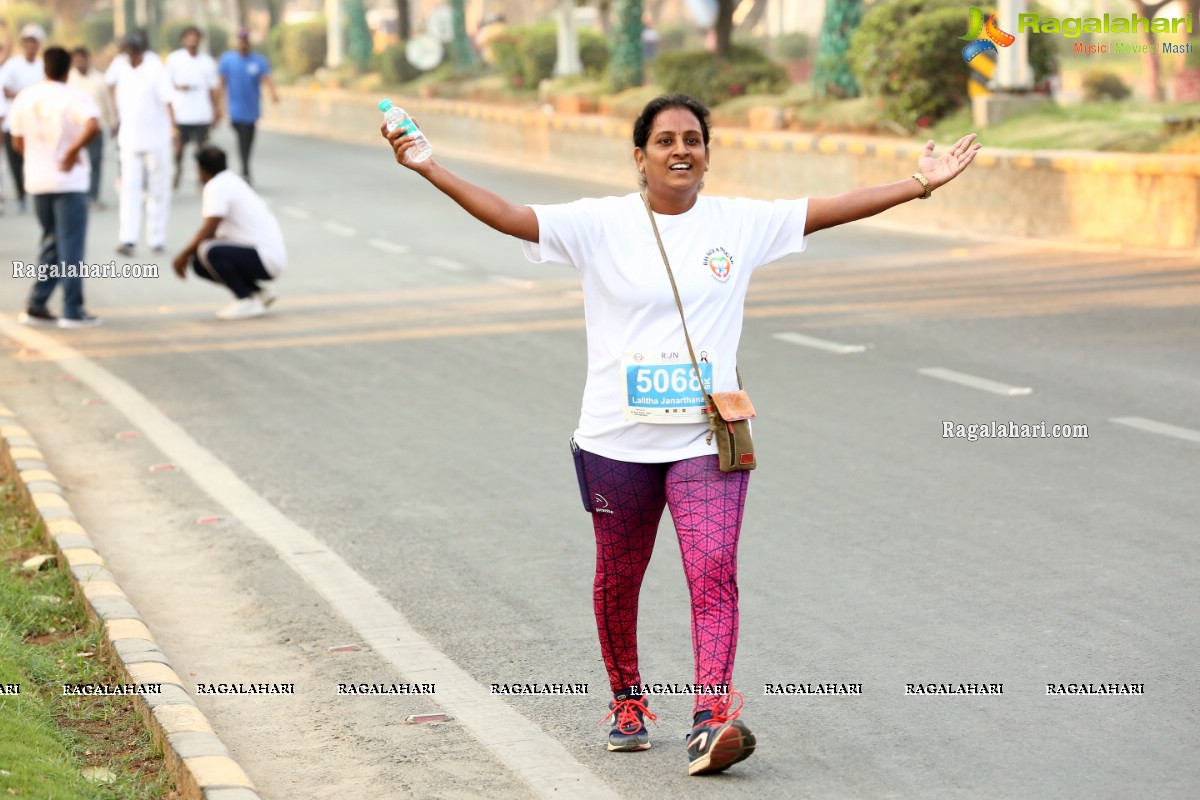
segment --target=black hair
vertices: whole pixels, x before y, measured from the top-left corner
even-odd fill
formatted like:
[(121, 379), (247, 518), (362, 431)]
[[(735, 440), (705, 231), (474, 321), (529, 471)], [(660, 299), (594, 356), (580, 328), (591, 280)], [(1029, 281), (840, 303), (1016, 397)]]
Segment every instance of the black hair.
[(710, 139), (710, 113), (708, 108), (696, 98), (685, 94), (661, 95), (650, 101), (644, 108), (640, 116), (635, 120), (633, 128), (633, 142), (637, 148), (644, 150), (648, 142), (654, 120), (661, 111), (673, 108), (681, 108), (692, 112), (699, 119), (704, 145), (708, 147)]
[(80, 46), (75, 48), (71, 51), (72, 57), (77, 56), (90, 57), (90, 53), (87, 47)]
[(227, 168), (227, 161), (225, 151), (214, 145), (205, 145), (198, 150), (195, 157), (198, 167), (211, 176), (215, 176)]
[(71, 67), (71, 55), (67, 50), (61, 47), (55, 46), (46, 49), (43, 53), (43, 61), (45, 74), (48, 79), (58, 81), (66, 80)]
[(193, 33), (202, 39), (203, 37), (203, 32), (197, 25), (189, 25), (183, 29), (180, 34), (180, 42), (189, 34)]

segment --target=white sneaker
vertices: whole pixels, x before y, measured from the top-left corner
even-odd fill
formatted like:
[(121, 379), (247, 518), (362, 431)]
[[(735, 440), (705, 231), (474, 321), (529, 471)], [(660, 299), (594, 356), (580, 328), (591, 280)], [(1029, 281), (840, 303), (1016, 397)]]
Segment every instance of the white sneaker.
[(261, 289), (253, 294), (254, 296), (262, 302), (264, 308), (270, 307), (276, 300), (276, 296), (265, 289)]
[(228, 306), (218, 311), (216, 317), (223, 320), (232, 320), (252, 318), (263, 315), (266, 309), (262, 301), (257, 297), (251, 297), (237, 300)]

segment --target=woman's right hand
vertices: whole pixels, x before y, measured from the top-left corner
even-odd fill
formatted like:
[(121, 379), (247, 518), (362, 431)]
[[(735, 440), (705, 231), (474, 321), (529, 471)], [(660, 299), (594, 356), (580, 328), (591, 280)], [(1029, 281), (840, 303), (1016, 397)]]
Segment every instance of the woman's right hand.
[(419, 163), (410, 163), (406, 160), (407, 154), (416, 141), (414, 137), (405, 135), (400, 127), (388, 133), (386, 122), (381, 124), (381, 134), (390, 144), (394, 152), (397, 163), (423, 175), (433, 166), (433, 159), (429, 158)]

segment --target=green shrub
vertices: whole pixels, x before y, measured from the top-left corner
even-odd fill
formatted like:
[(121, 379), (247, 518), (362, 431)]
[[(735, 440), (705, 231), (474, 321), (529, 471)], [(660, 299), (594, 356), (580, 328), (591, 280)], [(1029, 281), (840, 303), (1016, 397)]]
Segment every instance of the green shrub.
[(703, 46), (703, 39), (691, 23), (669, 23), (657, 28), (660, 36), (659, 47), (659, 54), (699, 49)]
[(598, 78), (603, 75), (608, 66), (610, 54), (608, 41), (598, 30), (584, 29), (579, 32), (580, 58), (585, 72), (589, 77)]
[(515, 33), (522, 39), (520, 43), (523, 84), (530, 88), (536, 88), (541, 81), (552, 76), (557, 56), (557, 33), (556, 24), (552, 21), (546, 21), (518, 28)]
[(497, 70), (503, 75), (511, 86), (520, 87), (524, 85), (520, 46), (521, 38), (509, 29), (494, 38), (490, 42)]
[(773, 43), (774, 53), (777, 58), (788, 60), (797, 60), (809, 58), (813, 55), (813, 40), (809, 34), (797, 32), (785, 34), (776, 38)]
[(283, 65), (284, 52), (284, 43), (287, 30), (287, 26), (281, 24), (274, 27), (269, 30), (266, 46), (266, 54), (273, 67), (277, 67)]
[(418, 77), (422, 72), (410, 63), (405, 54), (405, 42), (398, 42), (390, 45), (377, 55), (379, 72), (385, 85), (395, 85), (408, 82)]
[(1186, 69), (1200, 69), (1200, 47), (1193, 47), (1192, 49), (1185, 58), (1184, 64)]
[(296, 76), (311, 74), (326, 62), (326, 22), (322, 18), (285, 26), (282, 42), (283, 63), (288, 72)]
[(1122, 100), (1130, 96), (1131, 91), (1118, 74), (1096, 70), (1088, 72), (1083, 76), (1084, 99), (1091, 102), (1106, 100)]
[[(886, 117), (908, 127), (914, 127), (921, 121), (931, 123), (968, 102), (967, 86), (970, 70), (961, 55), (968, 11), (974, 0), (885, 0), (867, 11), (851, 42), (852, 64), (859, 86), (867, 95), (882, 99)], [(1029, 36), (1030, 61), (1035, 81), (1040, 81), (1056, 68), (1053, 36)], [(1037, 6), (1031, 4), (1030, 12), (1037, 11)]]
[(734, 44), (728, 60), (719, 58), (716, 54), (706, 51), (672, 53), (660, 56), (656, 66), (656, 80), (668, 92), (682, 92), (693, 96), (710, 106), (743, 94), (775, 94), (787, 89), (787, 75), (783, 67), (771, 61), (759, 49)]
[(103, 11), (88, 16), (82, 27), (83, 45), (93, 54), (103, 51), (107, 47), (114, 41), (115, 35), (114, 19), (111, 11)]
[(10, 4), (5, 13), (18, 53), (20, 48), (20, 41), (15, 41), (21, 28), (25, 25), (31, 23), (40, 25), (50, 38), (54, 27), (54, 17), (50, 10), (44, 7), (42, 3), (25, 3)]
[(210, 22), (207, 30), (206, 37), (207, 51), (218, 59), (225, 52), (230, 49), (230, 34), (229, 29), (219, 24)]
[[(507, 78), (510, 86), (535, 88), (544, 80), (551, 77), (557, 60), (557, 28), (552, 20), (529, 25), (510, 28), (491, 42), (497, 69)], [(597, 78), (607, 67), (609, 56), (607, 40), (599, 32), (589, 29), (579, 30), (580, 58), (586, 73)]]

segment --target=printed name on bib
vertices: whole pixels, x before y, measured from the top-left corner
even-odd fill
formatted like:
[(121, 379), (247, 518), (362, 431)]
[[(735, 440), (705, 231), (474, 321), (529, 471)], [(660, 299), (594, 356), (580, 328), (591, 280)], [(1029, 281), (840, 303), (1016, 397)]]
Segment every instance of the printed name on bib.
[(687, 351), (636, 352), (625, 355), (622, 362), (624, 368), (626, 404), (624, 414), (626, 419), (642, 422), (663, 424), (703, 422), (707, 420), (705, 395), (713, 390), (713, 370), (709, 350), (697, 348), (696, 353), (700, 373), (699, 378)]

